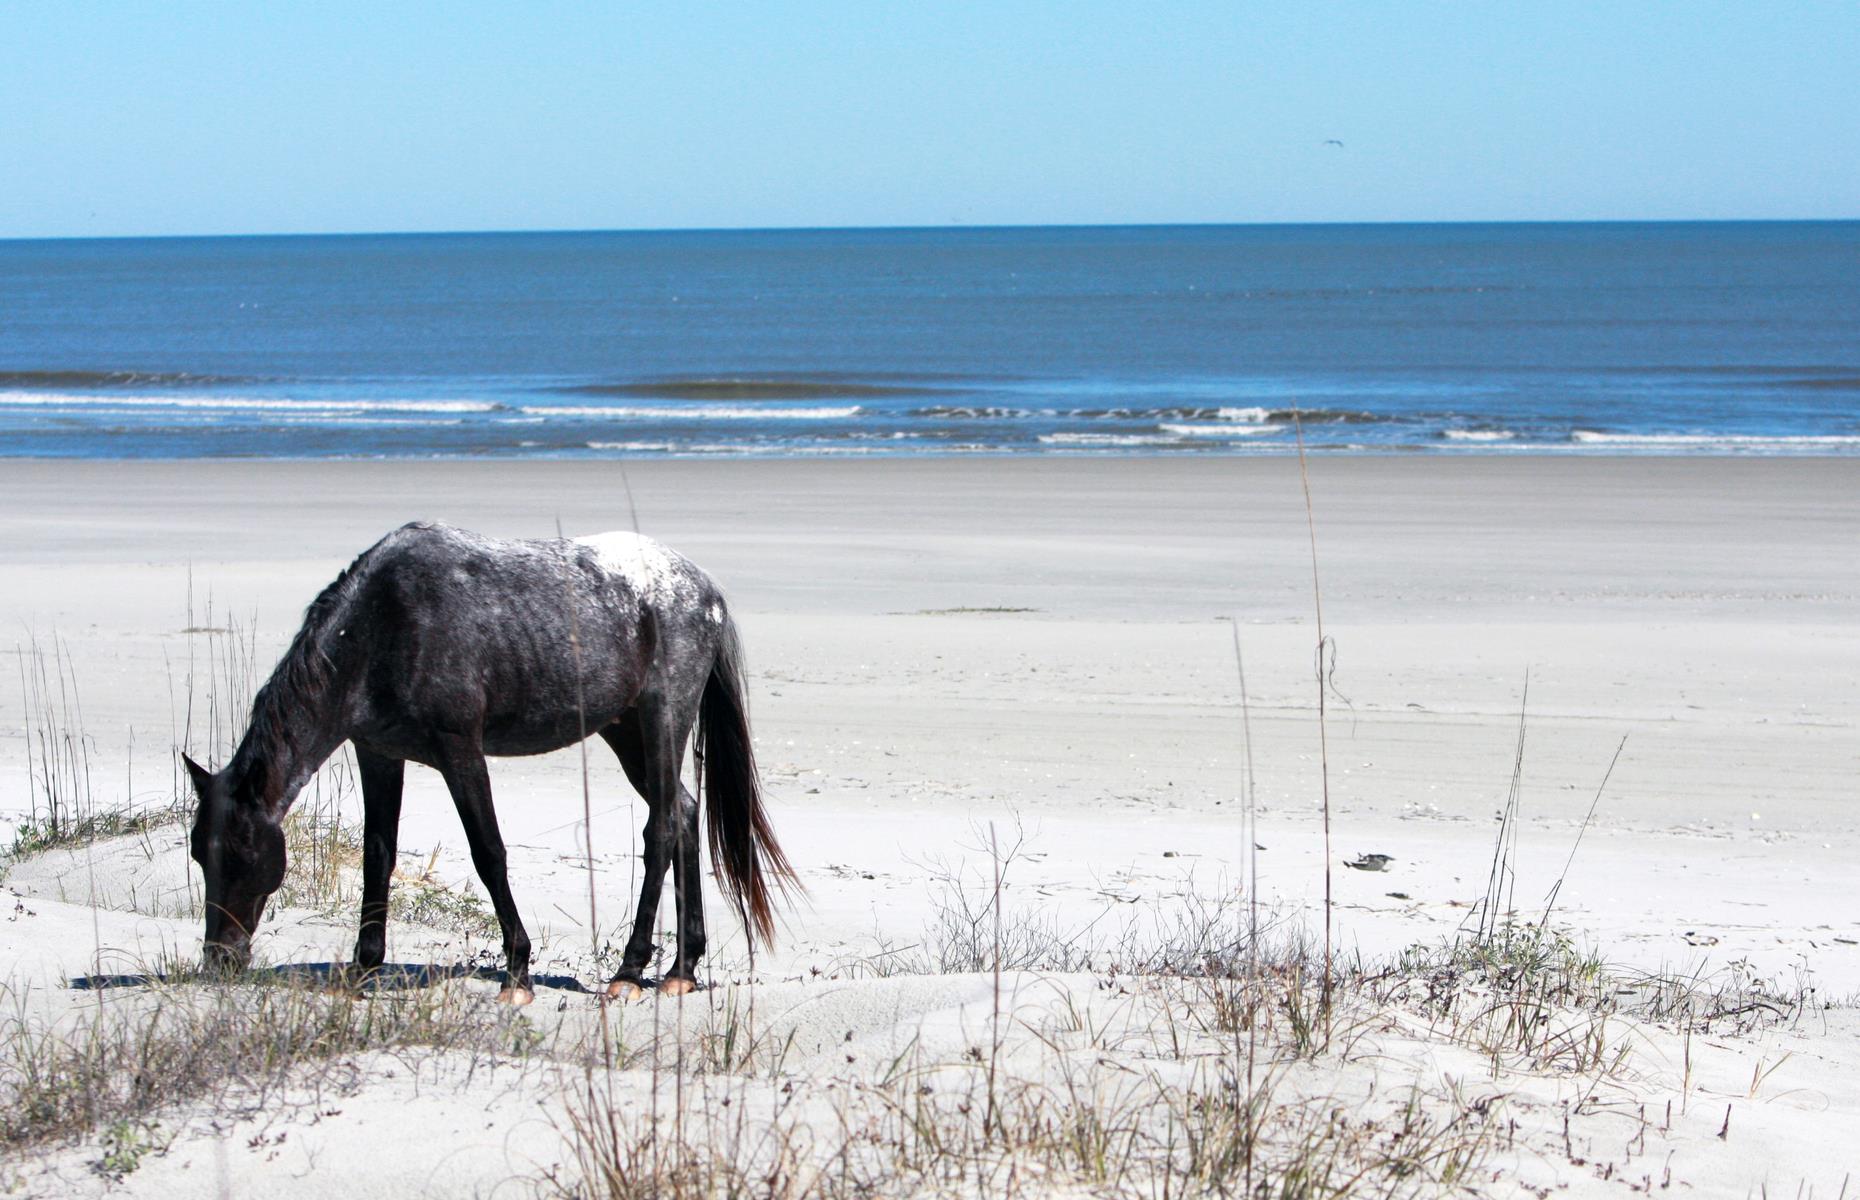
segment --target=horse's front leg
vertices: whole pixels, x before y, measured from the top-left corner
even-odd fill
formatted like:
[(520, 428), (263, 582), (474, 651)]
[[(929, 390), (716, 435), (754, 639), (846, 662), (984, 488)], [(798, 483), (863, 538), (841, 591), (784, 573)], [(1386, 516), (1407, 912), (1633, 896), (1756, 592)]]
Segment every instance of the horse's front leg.
[(397, 859), (397, 840), (404, 781), (404, 762), (373, 753), (358, 745), (354, 748), (364, 804), (363, 883), (359, 931), (353, 964), (358, 974), (364, 977), (380, 968), (385, 958), (385, 933), (392, 873)]
[(503, 935), (507, 964), (506, 983), (497, 996), (500, 1002), (523, 1006), (534, 999), (529, 969), (530, 941), (519, 917), (508, 885), (505, 848), (494, 812), (488, 772), (482, 750), (474, 738), (462, 735), (441, 735), (435, 738), (436, 761), (457, 807), (477, 872), (489, 895)]

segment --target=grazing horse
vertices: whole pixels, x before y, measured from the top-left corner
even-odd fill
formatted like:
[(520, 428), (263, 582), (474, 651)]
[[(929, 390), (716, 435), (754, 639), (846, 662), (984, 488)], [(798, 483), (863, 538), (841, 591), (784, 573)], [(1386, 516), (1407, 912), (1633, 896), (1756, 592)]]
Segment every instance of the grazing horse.
[(598, 732), (615, 751), (630, 781), (648, 803), (642, 892), (622, 963), (606, 993), (616, 999), (641, 995), (652, 953), (651, 933), (666, 868), (673, 868), (679, 921), (675, 959), (659, 988), (674, 995), (691, 991), (706, 939), (699, 874), (698, 799), (680, 782), (685, 749), (694, 732), (713, 868), (752, 938), (773, 938), (772, 894), (796, 879), (764, 814), (751, 744), (736, 631), (715, 582), (689, 560), (652, 540), (625, 532), (572, 540), (498, 540), (438, 524), (414, 523), (392, 532), (361, 555), (309, 605), (302, 627), (254, 703), (250, 725), (231, 761), (216, 774), (185, 760), (199, 799), (190, 845), (206, 881), (205, 955), (210, 966), (242, 970), (267, 898), (280, 887), (286, 868), (284, 816), (312, 773), (347, 740), (353, 744), (365, 809), (362, 897), (355, 966), (365, 973), (381, 966), (406, 761), (428, 764), (444, 776), (502, 932), (508, 974), (498, 999), (520, 1005), (533, 999), (529, 970), (530, 943), (510, 891), (484, 756), (533, 755), (566, 747)]

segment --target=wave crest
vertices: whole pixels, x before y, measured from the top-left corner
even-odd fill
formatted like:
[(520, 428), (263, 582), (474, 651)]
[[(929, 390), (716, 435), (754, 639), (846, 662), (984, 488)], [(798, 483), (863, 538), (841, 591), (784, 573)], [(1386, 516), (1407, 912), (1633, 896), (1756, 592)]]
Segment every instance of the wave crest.
[(1287, 427), (1279, 424), (1244, 424), (1189, 425), (1168, 423), (1158, 425), (1160, 431), (1180, 438), (1244, 438), (1281, 433)]

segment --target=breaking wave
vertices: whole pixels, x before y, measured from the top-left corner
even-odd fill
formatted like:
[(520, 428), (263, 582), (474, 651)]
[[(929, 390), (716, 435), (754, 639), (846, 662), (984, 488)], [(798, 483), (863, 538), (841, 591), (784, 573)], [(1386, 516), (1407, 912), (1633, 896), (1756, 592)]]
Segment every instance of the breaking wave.
[(1161, 431), (1176, 437), (1191, 438), (1242, 438), (1281, 433), (1287, 426), (1276, 424), (1243, 425), (1239, 424), (1211, 425), (1188, 425), (1164, 423), (1157, 426)]

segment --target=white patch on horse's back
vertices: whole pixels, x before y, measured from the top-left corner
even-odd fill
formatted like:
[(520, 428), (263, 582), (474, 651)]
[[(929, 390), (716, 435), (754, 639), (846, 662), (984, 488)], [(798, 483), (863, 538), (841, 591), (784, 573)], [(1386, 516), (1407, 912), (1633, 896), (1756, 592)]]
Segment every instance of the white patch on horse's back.
[(714, 624), (721, 624), (724, 619), (724, 611), (721, 602), (713, 601), (710, 605), (707, 611), (710, 621)]
[(670, 602), (695, 589), (695, 568), (681, 555), (653, 539), (628, 531), (615, 531), (576, 538), (576, 542), (593, 550), (601, 566), (610, 573), (625, 579), (637, 594), (654, 603)]

